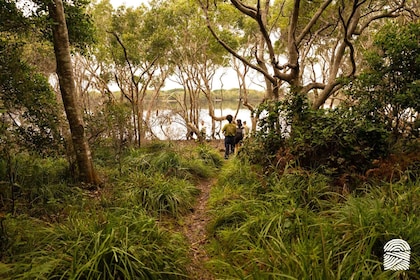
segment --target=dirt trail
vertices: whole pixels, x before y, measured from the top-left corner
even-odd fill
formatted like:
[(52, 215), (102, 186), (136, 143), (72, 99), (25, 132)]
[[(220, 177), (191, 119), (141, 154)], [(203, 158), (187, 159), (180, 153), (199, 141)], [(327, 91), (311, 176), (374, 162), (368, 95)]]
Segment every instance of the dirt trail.
[(210, 259), (206, 253), (205, 246), (208, 240), (206, 228), (210, 218), (207, 212), (207, 205), (210, 194), (210, 189), (214, 181), (204, 181), (197, 186), (201, 192), (191, 213), (185, 217), (183, 227), (183, 232), (190, 244), (190, 253), (191, 262), (188, 268), (188, 271), (191, 279), (204, 280), (212, 280), (216, 278), (205, 268), (205, 263)]

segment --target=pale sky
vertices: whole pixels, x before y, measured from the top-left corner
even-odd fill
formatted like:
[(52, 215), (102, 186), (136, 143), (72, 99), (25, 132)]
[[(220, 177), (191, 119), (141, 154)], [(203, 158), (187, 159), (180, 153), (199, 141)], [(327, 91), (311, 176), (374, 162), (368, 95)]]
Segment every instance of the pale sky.
[[(215, 76), (213, 80), (213, 89), (220, 89), (222, 85), (220, 81), (220, 77), (222, 77), (223, 85), (223, 89), (239, 88), (238, 78), (235, 73), (232, 69), (221, 69)], [(122, 5), (128, 6), (135, 7), (143, 3), (148, 3), (150, 0), (109, 0), (115, 9)], [(175, 88), (181, 87), (180, 85), (172, 81), (168, 80), (166, 83), (165, 90)], [(247, 87), (253, 89), (262, 90), (263, 88), (259, 86), (254, 83), (252, 83), (248, 80)], [(261, 80), (260, 84), (265, 84)]]
[(149, 1), (145, 0), (110, 0), (110, 1), (114, 8), (117, 8), (122, 5), (128, 6), (135, 7), (142, 3), (146, 3)]

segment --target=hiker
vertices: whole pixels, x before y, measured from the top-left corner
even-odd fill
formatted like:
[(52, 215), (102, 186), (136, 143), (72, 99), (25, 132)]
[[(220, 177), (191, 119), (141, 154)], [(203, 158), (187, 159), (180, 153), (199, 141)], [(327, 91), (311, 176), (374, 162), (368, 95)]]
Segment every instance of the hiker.
[(242, 122), (239, 118), (236, 122), (235, 142), (235, 152), (238, 153), (240, 145), (241, 145), (243, 138), (244, 132), (243, 134), (243, 129)]
[(200, 134), (202, 139), (205, 140), (206, 140), (206, 128), (204, 120), (201, 121), (201, 125)]
[(229, 114), (229, 115), (225, 116), (229, 123), (225, 124), (222, 129), (222, 131), (225, 137), (224, 141), (225, 145), (225, 159), (228, 159), (229, 155), (234, 153), (235, 138), (236, 132), (236, 126), (233, 122), (232, 124), (233, 117)]
[(249, 137), (249, 130), (250, 132), (248, 125), (247, 127), (247, 123), (245, 120), (243, 123), (243, 130), (244, 134), (243, 137), (244, 139), (248, 137)]

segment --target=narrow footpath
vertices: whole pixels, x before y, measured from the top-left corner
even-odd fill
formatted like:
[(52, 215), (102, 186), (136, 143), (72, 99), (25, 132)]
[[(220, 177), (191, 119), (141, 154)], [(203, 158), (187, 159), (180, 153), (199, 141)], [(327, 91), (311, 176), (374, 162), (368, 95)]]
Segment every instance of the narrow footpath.
[(183, 233), (188, 239), (190, 246), (190, 253), (191, 262), (188, 268), (189, 276), (195, 280), (212, 280), (216, 278), (205, 268), (205, 264), (209, 259), (205, 249), (205, 246), (208, 241), (206, 228), (210, 219), (207, 206), (210, 195), (210, 190), (215, 180), (202, 181), (197, 187), (199, 188), (201, 192), (191, 213), (184, 218), (183, 229)]

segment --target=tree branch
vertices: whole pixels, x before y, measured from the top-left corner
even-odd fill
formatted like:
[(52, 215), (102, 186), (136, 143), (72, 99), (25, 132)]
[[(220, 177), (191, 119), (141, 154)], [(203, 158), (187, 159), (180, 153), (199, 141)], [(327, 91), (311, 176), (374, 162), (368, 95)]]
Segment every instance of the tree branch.
[[(366, 22), (357, 30), (352, 34), (357, 35), (361, 35), (364, 30), (373, 22), (384, 18), (395, 18), (401, 15), (402, 12), (405, 11), (405, 6), (406, 2), (407, 1), (403, 0), (400, 4), (393, 9), (392, 10), (381, 13), (374, 15), (366, 20)], [(367, 16), (366, 14), (364, 17)]]
[[(238, 10), (256, 20), (257, 20), (257, 18), (258, 10), (253, 7), (246, 5), (241, 1), (235, 0), (231, 0), (231, 2)], [(258, 0), (258, 4), (259, 2), (259, 0)]]
[(326, 0), (318, 9), (317, 11), (312, 18), (305, 27), (302, 31), (300, 35), (296, 40), (296, 44), (299, 45), (307, 34), (309, 33), (311, 29), (315, 24), (328, 6), (331, 4), (332, 0)]
[(302, 93), (306, 93), (305, 94), (314, 89), (323, 89), (325, 88), (325, 84), (324, 83), (314, 82), (308, 84), (302, 88)]
[(213, 36), (225, 49), (226, 50), (236, 58), (243, 62), (246, 65), (262, 74), (273, 83), (277, 82), (276, 81), (269, 73), (260, 67), (253, 64), (240, 55), (222, 40), (215, 32), (211, 25), (210, 20), (208, 16), (208, 11), (201, 1), (200, 2), (200, 3), (204, 12), (205, 12), (206, 20), (207, 27)]

